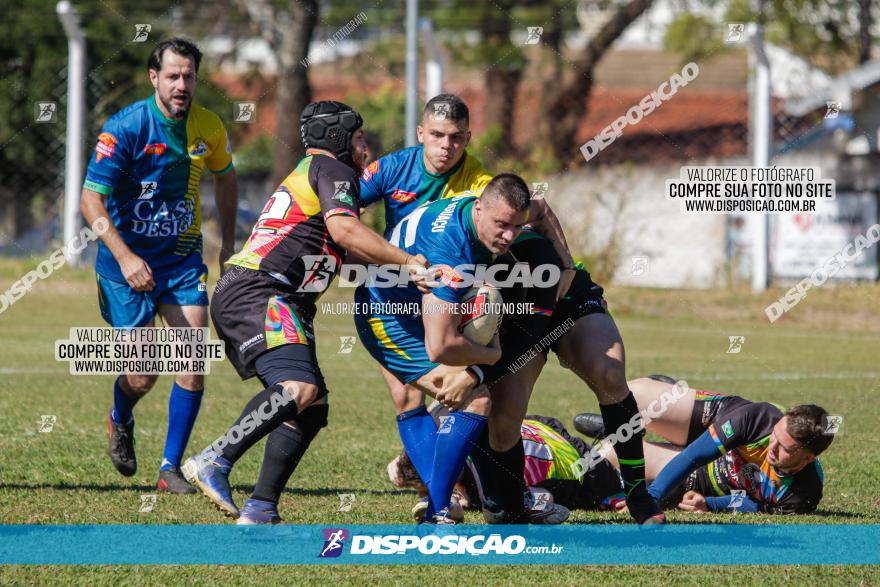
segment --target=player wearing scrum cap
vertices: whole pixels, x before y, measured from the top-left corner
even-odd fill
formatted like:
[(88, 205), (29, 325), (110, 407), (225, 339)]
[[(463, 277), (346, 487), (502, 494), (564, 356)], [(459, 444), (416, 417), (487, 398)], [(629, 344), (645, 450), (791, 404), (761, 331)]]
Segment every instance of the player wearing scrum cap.
[[(210, 313), (219, 336), (225, 341), (227, 355), (243, 380), (257, 375), (264, 387), (247, 404), (238, 419), (216, 442), (185, 462), (183, 473), (225, 514), (238, 519), (240, 524), (278, 523), (281, 519), (276, 508), (281, 492), (312, 440), (328, 420), (327, 389), (316, 355), (313, 324), (316, 301), (334, 278), (347, 252), (369, 262), (426, 267), (425, 257), (395, 247), (359, 222), (358, 176), (366, 148), (360, 115), (345, 104), (329, 101), (310, 103), (301, 114), (301, 128), (306, 155), (268, 200), (246, 244), (226, 265), (241, 270), (215, 297)], [(233, 465), (250, 447), (267, 435), (264, 460), (254, 491), (240, 512), (233, 499), (227, 478)]]

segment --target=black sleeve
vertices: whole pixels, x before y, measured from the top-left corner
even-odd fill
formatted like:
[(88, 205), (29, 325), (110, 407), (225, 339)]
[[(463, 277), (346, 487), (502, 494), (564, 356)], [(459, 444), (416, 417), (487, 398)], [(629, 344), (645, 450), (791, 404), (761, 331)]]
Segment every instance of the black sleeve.
[(359, 194), (360, 184), (354, 170), (350, 167), (336, 160), (326, 156), (315, 156), (312, 162), (309, 175), (310, 182), (319, 199), (321, 212), (324, 219), (337, 215), (341, 215), (359, 218), (360, 202)]
[(769, 436), (774, 426), (781, 419), (782, 414), (778, 408), (768, 403), (757, 403), (750, 403), (730, 412), (721, 414), (713, 421), (712, 426), (716, 443), (721, 444), (725, 450), (729, 451), (736, 447), (753, 443)]

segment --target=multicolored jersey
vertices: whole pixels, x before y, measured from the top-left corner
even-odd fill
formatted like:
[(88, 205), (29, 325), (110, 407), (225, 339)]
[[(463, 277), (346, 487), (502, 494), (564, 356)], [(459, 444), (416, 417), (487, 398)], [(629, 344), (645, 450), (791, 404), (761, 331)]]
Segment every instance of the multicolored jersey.
[(479, 196), (492, 177), (477, 159), (465, 152), (460, 161), (446, 174), (432, 174), (424, 167), (424, 148), (420, 145), (391, 153), (371, 163), (365, 170), (361, 178), (361, 199), (364, 207), (384, 199), (386, 222), (385, 237), (405, 217), (421, 205), (436, 200), (462, 195)]
[(332, 239), (325, 221), (334, 216), (359, 217), (358, 179), (354, 170), (325, 151), (310, 150), (269, 199), (242, 250), (230, 258), (225, 265), (264, 271), (302, 294), (302, 302), (313, 303), (326, 290), (341, 267), (346, 251)]
[[(575, 467), (575, 463), (589, 453), (590, 448), (583, 439), (570, 435), (559, 419), (534, 414), (526, 416), (520, 428), (525, 452), (524, 480), (529, 488), (546, 490), (552, 494), (554, 502), (571, 509), (614, 509), (615, 504), (625, 499), (622, 482), (619, 474), (607, 460), (602, 460), (579, 477), (575, 475), (575, 470), (582, 471), (582, 467)], [(465, 474), (464, 483), (472, 500), (476, 495), (482, 500), (481, 483), (470, 484), (471, 478)], [(469, 461), (469, 469), (475, 479), (479, 482), (479, 471)]]
[(525, 481), (528, 486), (535, 486), (549, 479), (561, 479), (583, 481), (583, 475), (579, 480), (575, 473), (574, 465), (582, 456), (574, 446), (559, 433), (546, 424), (534, 419), (525, 419), (521, 426), (521, 433), (525, 454)]
[[(180, 271), (200, 266), (202, 245), (199, 182), (204, 168), (219, 175), (232, 169), (231, 147), (224, 126), (217, 115), (193, 104), (184, 120), (169, 119), (158, 109), (154, 96), (126, 107), (108, 120), (98, 138), (94, 154), (88, 166), (84, 187), (106, 196), (105, 206), (114, 225), (131, 251), (145, 260), (154, 272)], [(96, 270), (99, 274), (118, 281), (125, 281), (118, 264), (104, 244), (99, 242)]]
[(742, 490), (767, 513), (809, 513), (815, 510), (822, 497), (824, 476), (818, 458), (795, 474), (785, 475), (776, 470), (767, 460), (770, 434), (783, 415), (782, 409), (772, 404), (749, 402), (730, 411), (723, 410), (717, 414), (707, 429), (722, 456), (696, 471), (695, 483), (692, 488), (706, 496), (731, 494), (732, 490)]

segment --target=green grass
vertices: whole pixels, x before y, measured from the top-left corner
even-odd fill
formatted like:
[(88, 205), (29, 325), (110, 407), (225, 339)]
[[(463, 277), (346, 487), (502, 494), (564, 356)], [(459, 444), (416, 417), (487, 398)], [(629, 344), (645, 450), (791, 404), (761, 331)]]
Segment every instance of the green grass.
[[(692, 386), (787, 404), (815, 402), (844, 417), (842, 433), (822, 459), (826, 474), (825, 496), (816, 515), (772, 520), (789, 523), (880, 523), (878, 421), (880, 398), (878, 286), (815, 291), (779, 323), (768, 325), (761, 309), (779, 293), (667, 291), (610, 288), (607, 295), (627, 346), (628, 376), (659, 372), (685, 378)], [(65, 269), (42, 282), (0, 316), (0, 522), (10, 524), (162, 523), (228, 523), (200, 496), (159, 496), (154, 511), (139, 515), (140, 495), (154, 491), (164, 437), (170, 377), (164, 377), (137, 408), (139, 473), (129, 480), (118, 475), (107, 460), (105, 418), (111, 402), (113, 376), (71, 376), (65, 364), (54, 362), (54, 340), (67, 338), (70, 326), (101, 326), (92, 272)], [(406, 523), (414, 494), (391, 487), (384, 466), (400, 448), (389, 395), (371, 359), (358, 343), (351, 355), (337, 355), (339, 336), (355, 334), (350, 316), (318, 315), (317, 326), (319, 355), (331, 392), (331, 423), (314, 442), (282, 499), (281, 512), (289, 522), (317, 524)], [(329, 579), (342, 584), (407, 584), (448, 579), (466, 582), (473, 571), (463, 567), (362, 567), (308, 568), (272, 567), (44, 567), (0, 566), (0, 584), (168, 584), (193, 579), (200, 584), (326, 584)], [(488, 585), (529, 584), (620, 584), (636, 585), (716, 583), (750, 585), (786, 583), (880, 584), (880, 571), (875, 567), (773, 567), (728, 567), (721, 570), (702, 567), (482, 567), (479, 581)], [(259, 385), (240, 381), (228, 364), (215, 364), (189, 452), (206, 445), (224, 431)], [(536, 389), (531, 410), (569, 421), (576, 412), (598, 407), (591, 393), (568, 371), (551, 358)], [(232, 477), (237, 501), (243, 501), (255, 480), (262, 453), (260, 445), (238, 463)], [(1, 292), (36, 263), (0, 261)], [(627, 517), (609, 513), (574, 512), (574, 523), (626, 523)], [(740, 523), (769, 523), (767, 516), (713, 516), (712, 520)], [(350, 513), (337, 513), (338, 493), (355, 493), (358, 499)], [(747, 336), (740, 354), (726, 354), (729, 334)], [(58, 416), (52, 433), (37, 432), (42, 414)], [(683, 512), (671, 512), (672, 523), (692, 523), (699, 518)], [(335, 290), (328, 299), (349, 300), (351, 290)], [(481, 521), (475, 513), (468, 513), (468, 523)]]

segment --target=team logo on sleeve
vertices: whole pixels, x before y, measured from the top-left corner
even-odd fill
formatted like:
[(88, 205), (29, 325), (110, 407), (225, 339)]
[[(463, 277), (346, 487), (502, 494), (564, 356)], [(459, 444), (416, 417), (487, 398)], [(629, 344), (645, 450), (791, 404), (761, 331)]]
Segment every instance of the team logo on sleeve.
[(378, 173), (380, 164), (378, 159), (370, 163), (364, 171), (361, 178), (365, 181), (369, 181), (374, 174)]
[(734, 432), (731, 422), (728, 420), (722, 424), (721, 428), (725, 435), (729, 438), (733, 436)]
[(343, 551), (343, 544), (349, 537), (349, 532), (347, 529), (323, 528), (324, 540), (324, 544), (322, 549), (318, 556), (321, 558), (326, 558), (339, 557)]
[(304, 271), (304, 275), (303, 280), (297, 291), (302, 292), (319, 293), (325, 291), (329, 285), (337, 270), (338, 264), (337, 258), (331, 255), (303, 255)]
[(98, 137), (98, 141), (96, 145), (96, 162), (100, 162), (103, 157), (112, 158), (117, 140), (112, 134), (103, 131)]
[(141, 192), (138, 199), (143, 200), (151, 199), (155, 193), (158, 187), (157, 181), (141, 181)]
[(337, 200), (349, 205), (354, 205), (353, 199), (349, 192), (350, 190), (350, 182), (346, 181), (335, 181), (334, 184), (335, 190), (332, 199)]
[(198, 157), (206, 155), (208, 152), (208, 147), (205, 141), (201, 139), (196, 139), (196, 140), (189, 150), (190, 157)]
[(153, 143), (145, 146), (143, 152), (147, 155), (160, 155), (164, 154), (167, 149), (167, 143)]

